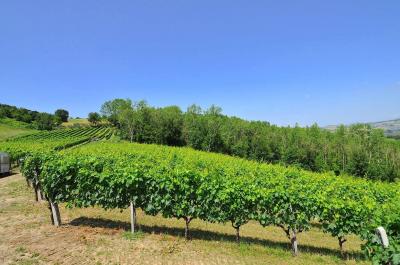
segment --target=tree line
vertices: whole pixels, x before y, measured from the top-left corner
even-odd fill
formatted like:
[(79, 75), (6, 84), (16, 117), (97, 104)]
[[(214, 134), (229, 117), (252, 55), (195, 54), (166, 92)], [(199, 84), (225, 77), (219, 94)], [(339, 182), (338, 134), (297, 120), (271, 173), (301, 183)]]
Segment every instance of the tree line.
[(35, 111), (24, 108), (19, 108), (15, 106), (3, 104), (0, 104), (0, 118), (9, 118), (29, 124), (28, 127), (40, 130), (51, 130), (58, 126), (63, 122), (67, 122), (69, 117), (69, 111), (62, 109), (57, 109), (53, 115), (48, 113)]
[[(374, 129), (368, 124), (359, 124), (348, 127), (340, 126), (333, 132), (326, 130), (315, 125), (308, 127), (293, 126), (281, 127), (262, 121), (249, 121), (235, 117), (224, 116), (221, 108), (214, 105), (205, 110), (196, 105), (189, 106), (185, 112), (177, 106), (170, 106), (159, 108), (150, 106), (144, 101), (133, 102), (129, 99), (114, 99), (104, 103), (101, 108), (102, 117), (107, 119), (111, 124), (118, 128), (122, 137), (132, 142), (160, 144), (174, 146), (188, 146), (198, 150), (222, 153), (254, 160), (276, 164), (291, 165), (318, 172), (333, 171), (337, 174), (349, 174), (365, 178), (388, 181), (397, 181), (400, 177), (400, 142), (385, 137), (382, 130)], [(95, 117), (99, 118), (101, 114), (96, 113)]]

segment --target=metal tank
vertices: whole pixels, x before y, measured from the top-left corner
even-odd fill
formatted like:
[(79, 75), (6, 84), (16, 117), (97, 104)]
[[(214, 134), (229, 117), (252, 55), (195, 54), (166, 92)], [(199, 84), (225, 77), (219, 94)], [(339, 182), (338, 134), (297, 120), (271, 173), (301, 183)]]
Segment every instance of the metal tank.
[(3, 175), (3, 174), (6, 175), (10, 173), (10, 158), (9, 154), (4, 152), (0, 152), (0, 174)]

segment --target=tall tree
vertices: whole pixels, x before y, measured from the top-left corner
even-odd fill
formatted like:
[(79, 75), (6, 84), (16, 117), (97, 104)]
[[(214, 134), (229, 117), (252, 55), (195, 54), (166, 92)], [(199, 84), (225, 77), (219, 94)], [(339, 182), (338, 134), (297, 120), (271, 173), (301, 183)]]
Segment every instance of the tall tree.
[(106, 117), (109, 122), (115, 126), (120, 126), (118, 119), (119, 119), (119, 116), (123, 110), (132, 106), (132, 101), (129, 99), (115, 99), (113, 100), (107, 101), (101, 106), (101, 110), (100, 111), (102, 115)]
[(95, 112), (90, 112), (88, 115), (88, 120), (92, 125), (96, 125), (101, 121), (101, 117), (99, 113)]
[(136, 120), (136, 113), (132, 106), (126, 106), (120, 113), (118, 117), (118, 120), (121, 125), (121, 129), (123, 130), (123, 133), (127, 135), (130, 142), (133, 142), (135, 134)]
[(69, 117), (69, 112), (67, 110), (61, 109), (57, 109), (55, 112), (55, 116), (60, 118), (62, 122), (67, 122)]
[(181, 146), (183, 143), (182, 133), (183, 127), (183, 115), (181, 109), (177, 106), (170, 106), (162, 108), (155, 110), (155, 120), (157, 135), (157, 143), (162, 144), (177, 146)]
[(124, 138), (138, 142), (163, 144), (179, 146), (184, 145), (200, 150), (224, 153), (254, 160), (292, 165), (315, 171), (333, 171), (338, 175), (342, 173), (352, 174), (361, 177), (392, 181), (400, 178), (400, 141), (391, 140), (386, 138), (381, 130), (374, 129), (367, 125), (356, 125), (349, 127), (341, 126), (333, 132), (320, 128), (315, 124), (310, 127), (280, 127), (261, 121), (247, 121), (239, 118), (222, 115), (222, 109), (214, 105), (204, 111), (197, 105), (190, 105), (185, 113), (176, 106), (157, 108), (150, 106), (144, 101), (140, 101), (133, 104), (131, 100), (117, 99), (106, 102), (102, 107), (102, 113), (114, 124), (120, 128)]
[(202, 149), (203, 144), (205, 135), (205, 122), (203, 118), (202, 113), (201, 107), (196, 105), (192, 105), (188, 107), (188, 108), (184, 118), (183, 135), (185, 143), (189, 146), (195, 149)]
[(222, 152), (224, 148), (223, 147), (223, 142), (221, 136), (221, 128), (223, 121), (222, 113), (222, 109), (217, 106), (213, 105), (208, 109), (206, 110), (204, 115), (205, 125), (205, 137), (202, 146), (203, 150), (207, 151)]
[(35, 121), (37, 129), (42, 130), (52, 130), (54, 127), (55, 125), (54, 116), (46, 113), (40, 113), (37, 117), (36, 121)]

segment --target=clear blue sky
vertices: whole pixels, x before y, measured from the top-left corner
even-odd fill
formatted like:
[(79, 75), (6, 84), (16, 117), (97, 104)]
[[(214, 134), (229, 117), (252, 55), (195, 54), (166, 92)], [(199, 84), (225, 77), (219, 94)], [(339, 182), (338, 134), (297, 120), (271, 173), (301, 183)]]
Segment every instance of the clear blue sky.
[(146, 100), (154, 106), (178, 105), (184, 109), (193, 102), (205, 108), (213, 103), (221, 106), (226, 114), (249, 119), (265, 120), (279, 125), (294, 124), (308, 125), (316, 122), (321, 125), (400, 118), (400, 0), (371, 1), (365, 0), (305, 1), (224, 1), (155, 1), (151, 0), (131, 1), (70, 0), (66, 1), (12, 0), (0, 2), (0, 102), (50, 112), (60, 107), (68, 109), (72, 116), (86, 116), (89, 111), (98, 111), (102, 102), (117, 97)]

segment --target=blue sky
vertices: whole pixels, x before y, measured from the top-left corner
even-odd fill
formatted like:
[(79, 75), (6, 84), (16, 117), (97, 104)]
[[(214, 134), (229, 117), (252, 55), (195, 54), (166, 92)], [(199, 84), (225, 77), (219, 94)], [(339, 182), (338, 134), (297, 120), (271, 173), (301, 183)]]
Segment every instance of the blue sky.
[(0, 102), (50, 112), (60, 107), (68, 109), (72, 116), (86, 116), (88, 112), (98, 110), (105, 100), (120, 97), (136, 100), (143, 99), (156, 106), (177, 105), (184, 109), (193, 102), (205, 108), (213, 103), (222, 107), (225, 114), (237, 116), (248, 119), (265, 120), (280, 125), (295, 124), (308, 125), (316, 122), (321, 125), (386, 120), (400, 117), (400, 1), (356, 1), (294, 1), (204, 1), (132, 1), (72, 0), (66, 1), (0, 1)]

